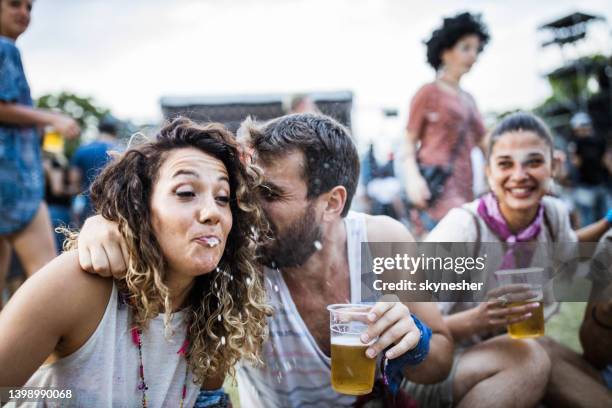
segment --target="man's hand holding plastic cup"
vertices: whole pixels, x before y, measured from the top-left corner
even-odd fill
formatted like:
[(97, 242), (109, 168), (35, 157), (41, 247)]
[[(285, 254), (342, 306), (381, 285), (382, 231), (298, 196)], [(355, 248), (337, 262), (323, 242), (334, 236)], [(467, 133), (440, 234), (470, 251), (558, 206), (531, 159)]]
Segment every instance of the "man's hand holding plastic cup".
[(418, 343), (421, 335), (420, 331), (416, 326), (407, 306), (400, 302), (383, 301), (375, 304), (368, 313), (367, 317), (368, 323), (368, 328), (361, 336), (361, 340), (365, 345), (377, 338), (375, 342), (368, 347), (365, 354), (370, 358), (377, 358), (375, 357), (389, 346), (393, 346), (385, 352), (385, 357), (389, 359), (394, 359), (413, 349)]

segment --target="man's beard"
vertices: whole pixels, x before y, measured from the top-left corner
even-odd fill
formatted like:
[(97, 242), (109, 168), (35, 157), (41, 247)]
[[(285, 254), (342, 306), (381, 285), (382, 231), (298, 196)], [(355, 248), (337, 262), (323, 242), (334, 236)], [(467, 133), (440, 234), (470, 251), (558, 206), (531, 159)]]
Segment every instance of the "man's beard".
[(268, 244), (260, 248), (259, 255), (260, 262), (267, 266), (275, 268), (292, 267), (302, 266), (317, 249), (316, 242), (321, 242), (321, 227), (316, 223), (314, 205), (310, 203), (305, 210), (303, 216), (299, 217), (281, 233), (277, 229), (272, 219), (270, 222), (274, 235), (274, 240)]

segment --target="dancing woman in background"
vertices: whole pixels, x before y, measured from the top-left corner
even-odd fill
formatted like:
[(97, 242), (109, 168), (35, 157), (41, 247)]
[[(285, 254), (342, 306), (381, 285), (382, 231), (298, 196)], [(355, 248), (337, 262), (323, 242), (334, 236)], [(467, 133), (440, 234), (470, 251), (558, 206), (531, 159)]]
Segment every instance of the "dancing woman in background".
[(420, 88), (412, 100), (406, 132), (404, 181), (407, 197), (412, 205), (422, 211), (420, 218), (424, 228), (429, 231), (449, 210), (473, 199), (472, 169), (470, 156), (472, 148), (480, 144), (485, 133), (485, 128), (473, 97), (459, 86), (461, 79), (471, 68), (489, 39), (487, 28), (481, 21), (479, 15), (465, 13), (449, 18), (445, 18), (441, 27), (435, 30), (427, 42), (427, 61), (436, 70), (436, 80)]

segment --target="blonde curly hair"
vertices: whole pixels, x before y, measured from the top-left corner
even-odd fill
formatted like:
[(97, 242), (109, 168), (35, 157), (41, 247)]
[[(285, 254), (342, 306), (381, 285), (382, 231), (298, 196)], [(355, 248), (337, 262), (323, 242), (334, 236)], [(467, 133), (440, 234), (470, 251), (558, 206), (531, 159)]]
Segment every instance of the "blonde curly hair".
[[(91, 186), (91, 197), (97, 212), (107, 219), (116, 222), (129, 251), (129, 261), (125, 278), (117, 282), (120, 289), (127, 294), (133, 310), (132, 319), (136, 327), (145, 329), (151, 319), (163, 311), (167, 328), (170, 322), (172, 307), (166, 282), (166, 263), (152, 227), (150, 202), (153, 188), (158, 176), (158, 170), (171, 150), (181, 148), (196, 148), (222, 161), (227, 169), (230, 181), (230, 206), (233, 218), (233, 223), (223, 255), (216, 270), (197, 277), (187, 300), (189, 319), (188, 339), (190, 344), (187, 359), (196, 381), (201, 384), (208, 378), (235, 374), (234, 365), (241, 358), (261, 364), (260, 352), (262, 344), (267, 337), (266, 317), (271, 314), (271, 308), (267, 305), (261, 269), (256, 262), (255, 249), (269, 234), (269, 228), (255, 194), (262, 177), (259, 169), (242, 161), (242, 151), (231, 133), (219, 124), (197, 124), (186, 118), (178, 118), (162, 127), (155, 140), (129, 149), (117, 160), (107, 166)], [(74, 234), (69, 240), (69, 246), (75, 246)]]

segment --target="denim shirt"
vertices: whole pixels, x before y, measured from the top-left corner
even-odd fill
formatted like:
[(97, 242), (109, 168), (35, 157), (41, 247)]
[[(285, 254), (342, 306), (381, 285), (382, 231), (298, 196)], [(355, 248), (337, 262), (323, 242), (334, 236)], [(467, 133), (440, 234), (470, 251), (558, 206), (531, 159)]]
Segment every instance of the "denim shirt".
[[(34, 217), (43, 197), (44, 189), (44, 181), (41, 156), (40, 135), (36, 127), (32, 126), (21, 126), (0, 122), (0, 235), (16, 232), (24, 228)], [(0, 37), (0, 103), (13, 103), (31, 107), (33, 104), (28, 83), (23, 68), (20, 54), (13, 41), (5, 37)]]

